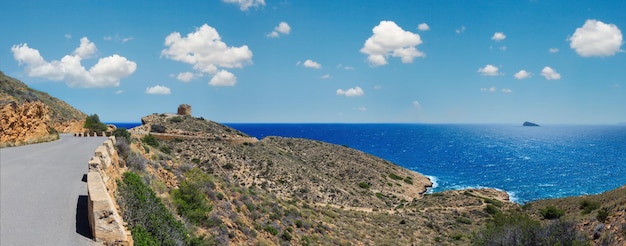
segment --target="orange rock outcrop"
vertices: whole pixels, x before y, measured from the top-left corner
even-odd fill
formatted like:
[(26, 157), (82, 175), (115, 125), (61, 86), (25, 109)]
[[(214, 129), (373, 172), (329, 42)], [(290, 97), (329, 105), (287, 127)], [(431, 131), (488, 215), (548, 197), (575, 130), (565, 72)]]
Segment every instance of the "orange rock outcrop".
[(49, 135), (49, 129), (51, 128), (50, 111), (48, 107), (41, 102), (37, 101), (35, 102), (28, 102), (23, 104), (11, 103), (4, 105), (0, 110), (0, 143), (16, 143), (31, 142)]

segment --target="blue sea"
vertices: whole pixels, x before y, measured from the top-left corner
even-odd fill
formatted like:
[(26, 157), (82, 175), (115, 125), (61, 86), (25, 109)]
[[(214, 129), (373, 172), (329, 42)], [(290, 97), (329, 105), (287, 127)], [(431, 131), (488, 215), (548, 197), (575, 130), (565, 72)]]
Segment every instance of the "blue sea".
[(507, 125), (383, 124), (226, 124), (229, 126), (260, 139), (267, 136), (281, 136), (313, 139), (351, 147), (372, 154), (428, 176), (435, 184), (431, 192), (455, 189), (486, 187), (501, 189), (509, 193), (513, 201), (520, 203), (541, 199), (599, 193), (619, 187), (626, 184), (626, 125), (587, 126), (569, 125), (549, 125), (538, 127), (527, 127)]

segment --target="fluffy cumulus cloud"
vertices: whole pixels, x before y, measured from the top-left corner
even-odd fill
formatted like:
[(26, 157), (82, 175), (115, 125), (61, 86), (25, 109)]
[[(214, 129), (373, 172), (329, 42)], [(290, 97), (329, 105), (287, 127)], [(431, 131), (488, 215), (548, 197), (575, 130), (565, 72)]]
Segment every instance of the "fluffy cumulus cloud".
[(136, 63), (116, 54), (99, 59), (97, 63), (88, 70), (81, 64), (82, 60), (93, 57), (97, 50), (94, 43), (84, 37), (80, 39), (80, 44), (71, 55), (66, 55), (60, 60), (56, 60), (49, 62), (43, 58), (37, 49), (30, 48), (26, 43), (12, 46), (11, 50), (14, 57), (20, 65), (25, 65), (25, 71), (28, 76), (33, 77), (39, 77), (54, 81), (64, 81), (69, 87), (82, 87), (86, 88), (99, 87), (112, 87), (119, 86), (120, 80), (132, 74), (136, 69)]
[(597, 56), (601, 57), (614, 55), (615, 53), (620, 51), (620, 48), (623, 43), (623, 38), (620, 30), (615, 24), (606, 24), (597, 20), (587, 20), (582, 27), (577, 28), (572, 36), (568, 39), (570, 42), (570, 47), (576, 51), (581, 56), (586, 57)]
[(177, 80), (184, 82), (188, 82), (198, 77), (197, 75), (191, 72), (180, 72), (176, 77)]
[(158, 85), (151, 87), (147, 87), (145, 91), (146, 94), (165, 95), (167, 95), (171, 94), (171, 90), (167, 87), (159, 85)]
[[(218, 76), (218, 68), (222, 68), (219, 73), (223, 75), (227, 72), (228, 74), (233, 75), (229, 72), (222, 69), (225, 68), (241, 68), (245, 65), (252, 63), (252, 51), (245, 45), (238, 47), (230, 47), (222, 41), (220, 36), (216, 29), (205, 24), (183, 38), (179, 32), (174, 32), (166, 37), (165, 42), (166, 49), (162, 50), (161, 55), (170, 59), (186, 63), (193, 65), (194, 69), (202, 73)], [(216, 80), (223, 80), (223, 78), (216, 78)], [(233, 85), (236, 83), (227, 83)], [(231, 78), (235, 78), (234, 74)]]
[(355, 97), (362, 96), (364, 95), (364, 91), (359, 87), (357, 85), (357, 87), (346, 89), (348, 90), (338, 89), (337, 88), (336, 94), (348, 97)]
[(326, 74), (320, 77), (322, 79), (327, 79), (331, 78), (331, 75), (330, 74)]
[(316, 62), (309, 59), (307, 59), (307, 61), (306, 59), (302, 65), (307, 68), (319, 69), (323, 66), (322, 65)]
[(430, 28), (428, 24), (426, 23), (422, 23), (420, 24), (419, 24), (417, 28), (418, 28), (418, 30), (422, 31), (426, 31), (430, 30)]
[(502, 32), (495, 32), (491, 38), (493, 40), (497, 42), (502, 40), (506, 39), (506, 35)]
[(363, 47), (360, 51), (361, 52), (368, 55), (368, 61), (373, 66), (381, 66), (387, 64), (388, 56), (400, 58), (403, 63), (411, 63), (415, 57), (425, 57), (425, 54), (417, 49), (416, 46), (420, 45), (422, 41), (419, 35), (402, 29), (394, 21), (381, 21), (378, 25), (373, 28), (373, 35), (366, 40)]
[(550, 67), (547, 66), (542, 69), (541, 74), (543, 76), (548, 80), (559, 80), (561, 77), (561, 75), (555, 70)]
[(265, 6), (265, 0), (222, 0), (223, 2), (228, 3), (237, 4), (240, 8), (241, 11), (247, 11), (250, 9), (248, 8), (254, 7)]
[(498, 72), (499, 68), (490, 64), (487, 64), (485, 67), (481, 68), (478, 69), (477, 72), (484, 76), (495, 76), (502, 75)]
[(209, 85), (214, 86), (233, 86), (237, 83), (236, 77), (235, 75), (225, 70), (221, 70), (210, 80)]
[(523, 79), (530, 78), (532, 74), (528, 72), (525, 70), (520, 70), (520, 71), (514, 74), (514, 76), (515, 78), (520, 80)]
[(291, 28), (287, 22), (280, 22), (278, 26), (276, 26), (272, 32), (267, 35), (269, 37), (273, 38), (277, 38), (281, 35), (280, 34), (288, 35), (290, 32)]
[(502, 92), (507, 93), (512, 93), (513, 91), (512, 90), (508, 88), (505, 88), (501, 90)]
[(549, 51), (551, 53), (555, 53), (559, 52), (559, 49), (557, 48), (550, 48)]

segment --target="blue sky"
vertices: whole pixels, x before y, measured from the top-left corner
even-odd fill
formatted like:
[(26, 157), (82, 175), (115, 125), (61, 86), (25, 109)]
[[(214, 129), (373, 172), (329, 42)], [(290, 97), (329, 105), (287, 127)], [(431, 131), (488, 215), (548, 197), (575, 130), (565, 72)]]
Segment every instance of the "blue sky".
[(626, 26), (626, 1), (357, 1), (213, 0), (174, 2), (166, 1), (3, 1), (4, 12), (0, 18), (0, 70), (36, 89), (50, 93), (89, 114), (96, 113), (106, 122), (138, 122), (141, 117), (152, 113), (175, 112), (179, 103), (191, 104), (194, 115), (220, 122), (311, 122), (520, 123), (527, 120), (539, 123), (611, 124), (626, 121), (626, 56), (622, 32)]

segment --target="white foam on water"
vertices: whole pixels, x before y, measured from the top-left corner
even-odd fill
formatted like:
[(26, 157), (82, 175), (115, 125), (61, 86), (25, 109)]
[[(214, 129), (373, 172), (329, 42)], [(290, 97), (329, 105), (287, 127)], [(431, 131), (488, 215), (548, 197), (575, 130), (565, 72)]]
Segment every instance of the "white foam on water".
[(427, 175), (423, 175), (426, 176), (432, 183), (432, 187), (427, 188), (426, 194), (432, 194), (434, 189), (439, 186), (437, 180), (438, 182), (438, 178), (435, 176)]

